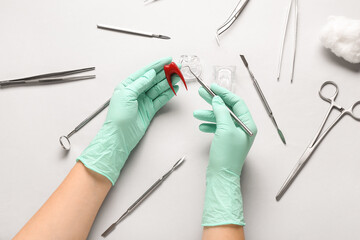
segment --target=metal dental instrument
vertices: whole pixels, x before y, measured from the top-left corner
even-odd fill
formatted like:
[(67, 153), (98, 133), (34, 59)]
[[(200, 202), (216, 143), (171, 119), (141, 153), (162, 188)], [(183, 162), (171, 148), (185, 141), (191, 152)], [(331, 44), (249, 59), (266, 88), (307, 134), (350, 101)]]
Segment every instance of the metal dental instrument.
[(63, 76), (67, 76), (85, 72), (95, 70), (95, 67), (88, 67), (90, 68), (86, 68), (74, 70), (58, 72), (44, 74), (28, 77), (10, 80), (8, 80), (0, 81), (0, 87), (6, 87), (24, 85), (49, 84), (58, 83), (60, 83), (74, 81), (92, 79), (96, 77), (96, 75), (79, 76), (73, 77), (65, 77)]
[(99, 24), (96, 26), (100, 29), (108, 30), (113, 31), (129, 34), (140, 36), (153, 38), (166, 39), (166, 40), (171, 39), (170, 37), (163, 35), (155, 34), (144, 32), (129, 30), (130, 29), (119, 28), (111, 26)]
[[(279, 201), (309, 159), (322, 141), (330, 131), (339, 121), (342, 117), (346, 115), (350, 115), (354, 119), (357, 121), (360, 121), (360, 110), (357, 114), (355, 111), (356, 107), (360, 106), (360, 100), (356, 102), (350, 107), (346, 109), (337, 104), (335, 101), (339, 91), (338, 87), (333, 81), (328, 81), (323, 83), (319, 91), (319, 95), (321, 99), (330, 103), (330, 106), (326, 114), (318, 131), (308, 147), (307, 147), (305, 151), (299, 160), (282, 186), (280, 190), (276, 196), (276, 200)], [(325, 131), (321, 133), (331, 113), (334, 108), (340, 111), (340, 114)], [(331, 86), (335, 87), (335, 93), (331, 96), (326, 96), (322, 91), (325, 86)]]
[(290, 14), (292, 7), (293, 3), (295, 6), (295, 12), (294, 31), (294, 38), (293, 55), (292, 64), (291, 79), (291, 83), (293, 83), (296, 56), (297, 44), (298, 23), (298, 0), (290, 0), (290, 3), (286, 17), (285, 27), (284, 29), (282, 42), (280, 52), (279, 58), (278, 69), (277, 79), (279, 82), (281, 72), (281, 68), (282, 64), (284, 47), (285, 47), (285, 42), (287, 30), (289, 23)]
[(79, 124), (79, 125), (75, 127), (75, 129), (65, 136), (61, 136), (59, 139), (59, 141), (62, 147), (66, 150), (70, 150), (71, 146), (71, 144), (69, 138), (74, 134), (80, 130), (82, 128), (94, 118), (107, 107), (109, 106), (110, 100), (109, 98), (109, 100), (104, 103), (104, 104), (88, 117)]
[(248, 63), (244, 55), (240, 55), (241, 58), (244, 64), (247, 69), (255, 87), (258, 94), (259, 95), (268, 114), (277, 130), (278, 134), (280, 137), (283, 143), (286, 145), (286, 141), (284, 136), (282, 132), (279, 128), (277, 124), (273, 115), (273, 113), (262, 91), (258, 83), (253, 74), (250, 70), (248, 64)]
[(164, 182), (166, 178), (170, 176), (172, 172), (176, 170), (185, 160), (185, 156), (184, 156), (174, 164), (172, 168), (164, 175), (153, 184), (148, 190), (131, 205), (122, 216), (107, 229), (101, 236), (104, 237), (108, 236), (115, 228), (119, 223), (131, 213), (148, 197), (150, 196), (152, 192), (160, 186), (162, 182)]
[[(253, 134), (251, 130), (243, 123), (229, 107), (227, 107), (231, 116), (242, 128), (249, 136), (253, 136)], [(195, 74), (191, 69), (189, 66), (183, 66), (183, 68), (188, 67), (191, 73), (192, 73), (199, 83), (212, 97), (216, 96), (216, 94), (206, 85), (204, 83), (199, 77), (195, 75)]]
[(233, 11), (230, 16), (225, 22), (224, 24), (223, 24), (217, 29), (216, 34), (216, 40), (218, 45), (220, 46), (220, 43), (219, 36), (231, 27), (231, 26), (239, 16), (243, 10), (246, 6), (249, 1), (250, 0), (240, 0)]
[(154, 2), (159, 0), (144, 0), (144, 4), (148, 4)]

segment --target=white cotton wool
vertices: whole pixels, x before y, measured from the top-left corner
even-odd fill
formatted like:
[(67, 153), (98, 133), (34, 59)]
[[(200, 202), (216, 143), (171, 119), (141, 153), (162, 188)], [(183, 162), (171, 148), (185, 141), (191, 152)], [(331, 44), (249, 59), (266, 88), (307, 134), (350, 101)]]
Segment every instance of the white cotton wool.
[(351, 19), (341, 16), (329, 16), (327, 24), (323, 28), (321, 32), (320, 39), (324, 47), (329, 49), (336, 55), (343, 58), (347, 61), (351, 63), (360, 63), (360, 20), (355, 20)]

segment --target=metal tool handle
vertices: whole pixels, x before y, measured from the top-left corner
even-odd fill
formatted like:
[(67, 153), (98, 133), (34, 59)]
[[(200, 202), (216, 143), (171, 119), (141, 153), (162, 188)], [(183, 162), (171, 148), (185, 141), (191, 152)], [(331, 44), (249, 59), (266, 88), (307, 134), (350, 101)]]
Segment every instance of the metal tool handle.
[(256, 79), (254, 77), (253, 79), (253, 83), (262, 101), (262, 103), (263, 103), (265, 107), (267, 112), (268, 112), (269, 116), (273, 116), (271, 115), (273, 114), (271, 109), (261, 89)]
[(176, 162), (172, 168), (165, 174), (153, 184), (150, 188), (129, 207), (128, 211), (129, 213), (145, 200), (151, 193), (159, 187), (161, 183), (165, 181), (170, 175), (171, 174), (184, 162), (185, 156), (184, 156)]
[(61, 136), (59, 139), (59, 141), (62, 147), (66, 150), (70, 150), (71, 146), (70, 137), (77, 132), (82, 128), (94, 118), (107, 107), (109, 106), (111, 98), (104, 103), (104, 104), (88, 117), (84, 120), (77, 126), (71, 132), (65, 136)]
[(236, 12), (234, 16), (236, 18), (238, 18), (241, 13), (246, 6), (249, 1), (250, 0), (240, 0), (235, 9), (234, 12)]
[(285, 22), (283, 34), (283, 38), (282, 39), (280, 51), (278, 65), (277, 81), (279, 81), (280, 77), (281, 70), (283, 57), (283, 51), (284, 51), (286, 35), (289, 21), (290, 14), (293, 1), (294, 0), (290, 0), (290, 3), (288, 9), (287, 14), (285, 18)]
[[(338, 86), (335, 82), (331, 81), (327, 81), (322, 84), (318, 93), (319, 93), (320, 98), (327, 102), (331, 103), (335, 101), (337, 96), (339, 92), (339, 90)], [(330, 96), (323, 92), (323, 91), (326, 86), (333, 86), (335, 88), (335, 92), (331, 95)]]
[(119, 28), (106, 25), (99, 24), (96, 26), (100, 29), (103, 29), (113, 31), (125, 33), (130, 34), (142, 36), (147, 37), (153, 37), (153, 34), (151, 33), (144, 32), (138, 31), (134, 31), (129, 29), (123, 28)]
[[(227, 106), (228, 109), (230, 114), (233, 118), (243, 129), (249, 136), (253, 136), (253, 134), (251, 130), (237, 117), (235, 113)], [(218, 96), (205, 84), (204, 84), (202, 80), (197, 76), (195, 74), (191, 69), (189, 66), (185, 66), (188, 67), (190, 71), (194, 76), (197, 80), (200, 85), (213, 97)]]
[(110, 102), (111, 99), (108, 100), (99, 108), (92, 114), (84, 120), (74, 129), (75, 131), (74, 133), (78, 131), (94, 118), (107, 107), (109, 106)]
[(19, 81), (15, 81), (7, 80), (9, 81), (4, 81), (0, 82), (0, 87), (5, 87), (17, 85), (21, 85), (25, 83), (25, 81), (23, 80)]
[(349, 110), (347, 110), (348, 114), (352, 117), (357, 121), (360, 121), (360, 111), (356, 111), (355, 109), (359, 106), (360, 106), (360, 101), (355, 102), (352, 106), (351, 106)]
[(74, 70), (66, 71), (50, 73), (37, 75), (29, 77), (20, 78), (11, 80), (0, 81), (0, 85), (2, 83), (9, 82), (13, 82), (27, 80), (40, 79), (54, 77), (66, 76), (80, 73), (90, 71), (95, 70), (95, 67), (90, 67), (86, 68), (78, 69)]
[(146, 199), (147, 199), (150, 194), (160, 186), (163, 181), (161, 180), (163, 179), (158, 179), (146, 192), (142, 195), (130, 206), (128, 210), (130, 214), (138, 205), (139, 205)]
[[(245, 125), (231, 109), (230, 107), (226, 106), (231, 116), (243, 129), (248, 135), (252, 136), (253, 134), (251, 130)], [(212, 90), (201, 81), (198, 81), (212, 97), (218, 96), (212, 91)]]
[(28, 85), (43, 84), (61, 83), (65, 82), (76, 81), (92, 79), (96, 77), (96, 75), (89, 75), (87, 76), (70, 77), (62, 78), (50, 78), (38, 79), (18, 80), (11, 80), (0, 82), (0, 86), (3, 87), (7, 87), (19, 85), (30, 84)]
[(110, 232), (114, 230), (117, 224), (118, 224), (127, 216), (139, 205), (156, 189), (158, 188), (163, 181), (185, 161), (185, 156), (182, 157), (182, 158), (178, 160), (170, 170), (153, 184), (150, 188), (135, 201), (120, 218), (109, 227), (101, 236), (106, 237)]
[(243, 10), (246, 6), (249, 0), (244, 0), (246, 1), (240, 0), (233, 11), (232, 12), (226, 21), (217, 29), (218, 35), (220, 35), (232, 26), (232, 25), (239, 16)]

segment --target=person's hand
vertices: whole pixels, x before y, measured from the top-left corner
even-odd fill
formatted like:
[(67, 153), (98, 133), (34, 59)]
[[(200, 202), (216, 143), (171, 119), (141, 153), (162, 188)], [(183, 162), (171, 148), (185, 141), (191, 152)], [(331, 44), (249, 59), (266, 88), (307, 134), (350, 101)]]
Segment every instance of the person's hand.
[[(166, 79), (165, 74), (163, 69), (164, 65), (171, 63), (172, 58), (164, 58), (138, 71), (130, 76), (116, 87), (112, 96), (107, 116), (104, 125), (88, 147), (84, 151), (78, 159), (88, 168), (103, 175), (109, 179), (113, 185), (114, 185), (130, 153), (144, 135), (152, 119), (158, 110), (164, 106), (174, 95)], [(176, 75), (172, 79), (173, 84), (176, 84), (180, 79)], [(176, 93), (180, 87), (174, 85)]]
[[(203, 87), (199, 89), (200, 96), (213, 106), (213, 111), (209, 110), (198, 110), (194, 112), (194, 117), (208, 123), (202, 123), (199, 127), (201, 131), (209, 133), (214, 133), (214, 137), (212, 143), (210, 151), (210, 157), (206, 177), (206, 192), (202, 224), (204, 226), (212, 226), (230, 224), (245, 225), (243, 217), (242, 204), (242, 200), (240, 188), (240, 177), (243, 164), (248, 153), (251, 147), (257, 132), (257, 128), (245, 103), (241, 98), (229, 91), (213, 83), (211, 89), (217, 96), (213, 98), (209, 95)], [(226, 105), (231, 108), (238, 117), (254, 134), (252, 137), (248, 136), (244, 130), (234, 122), (230, 115)]]

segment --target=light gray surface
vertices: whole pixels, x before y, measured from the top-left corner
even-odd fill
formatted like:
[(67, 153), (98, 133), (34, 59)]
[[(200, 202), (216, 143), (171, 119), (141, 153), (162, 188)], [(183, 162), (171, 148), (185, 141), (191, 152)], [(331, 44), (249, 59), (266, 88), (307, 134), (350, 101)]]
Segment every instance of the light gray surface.
[[(347, 117), (330, 133), (280, 202), (275, 202), (275, 196), (286, 177), (314, 135), (329, 105), (316, 95), (320, 85), (328, 79), (338, 83), (340, 90), (338, 102), (346, 107), (360, 98), (360, 66), (347, 64), (319, 46), (318, 34), (328, 15), (342, 15), (352, 18), (359, 18), (360, 1), (353, 0), (341, 1), (299, 1), (299, 39), (294, 84), (290, 85), (290, 44), (286, 45), (283, 72), (280, 83), (276, 83), (276, 70), (282, 30), (288, 1), (251, 0), (239, 19), (221, 38), (221, 47), (216, 46), (215, 30), (226, 19), (238, 1), (162, 0), (144, 7), (142, 0), (122, 1), (54, 1), (36, 0), (30, 1), (2, 0), (0, 10), (0, 80), (96, 65), (97, 79), (66, 84), (0, 89), (0, 200), (0, 239), (10, 239), (38, 209), (60, 183), (74, 164), (75, 159), (89, 143), (101, 126), (105, 116), (104, 112), (72, 138), (73, 147), (67, 156), (58, 143), (58, 137), (69, 132), (82, 120), (110, 97), (115, 85), (137, 69), (161, 57), (168, 56), (178, 57), (182, 54), (195, 54), (200, 57), (204, 68), (203, 77), (209, 84), (213, 76), (213, 65), (237, 65), (237, 81), (236, 92), (245, 99), (259, 128), (258, 136), (244, 166), (241, 183), (243, 195), (247, 239), (270, 239), (283, 240), (354, 239), (359, 236), (360, 167), (359, 154), (360, 124)], [(211, 136), (197, 131), (199, 122), (192, 117), (193, 109), (210, 108), (197, 94), (197, 84), (191, 83), (187, 93), (182, 86), (179, 95), (157, 114), (146, 135), (130, 157), (116, 185), (109, 194), (94, 223), (89, 239), (100, 239), (100, 235), (135, 200), (182, 155), (187, 155), (187, 161), (147, 200), (106, 239), (199, 239), (201, 235), (201, 218), (205, 187), (205, 175)], [(283, 146), (256, 93), (248, 74), (240, 61), (238, 53), (244, 53), (268, 100), (280, 127), (284, 132), (288, 145)], [(172, 36), (170, 41), (144, 38), (95, 29), (97, 22)]]

